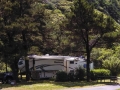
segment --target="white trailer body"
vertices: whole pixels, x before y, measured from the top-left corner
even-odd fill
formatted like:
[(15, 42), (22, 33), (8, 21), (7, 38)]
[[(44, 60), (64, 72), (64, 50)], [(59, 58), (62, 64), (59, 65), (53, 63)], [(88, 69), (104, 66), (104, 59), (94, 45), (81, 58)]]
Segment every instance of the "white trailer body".
[[(47, 55), (41, 56), (34, 55), (32, 56), (28, 56), (29, 60), (29, 67), (30, 71), (34, 73), (34, 71), (38, 71), (39, 73), (39, 77), (42, 78), (50, 78), (55, 76), (57, 71), (58, 71), (62, 70), (67, 72), (68, 74), (71, 70), (72, 71), (76, 70), (74, 69), (80, 66), (83, 68), (86, 68), (86, 61), (82, 58), (78, 57), (64, 56), (51, 56)], [(25, 60), (22, 58), (21, 57), (18, 63), (18, 66), (21, 72), (25, 72)], [(93, 63), (90, 64), (90, 69), (93, 69)]]

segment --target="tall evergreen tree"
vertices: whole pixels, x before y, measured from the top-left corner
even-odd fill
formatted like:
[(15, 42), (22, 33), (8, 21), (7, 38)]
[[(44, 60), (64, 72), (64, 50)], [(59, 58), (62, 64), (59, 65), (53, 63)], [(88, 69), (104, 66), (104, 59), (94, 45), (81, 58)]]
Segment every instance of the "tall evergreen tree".
[[(93, 5), (91, 5), (87, 2), (84, 0), (75, 0), (74, 5), (72, 8), (73, 14), (71, 21), (73, 23), (71, 23), (73, 27), (72, 29), (74, 33), (80, 37), (81, 37), (81, 41), (84, 43), (87, 59), (87, 80), (89, 83), (90, 79), (90, 67), (89, 67), (91, 59), (90, 60), (90, 55), (93, 47), (95, 47), (95, 46), (101, 38), (105, 37), (103, 36), (109, 37), (109, 34), (112, 38), (112, 32), (116, 32), (115, 29), (113, 21), (114, 22), (111, 18), (104, 18), (104, 15), (98, 14), (94, 9)], [(108, 28), (108, 23), (109, 24), (110, 24), (109, 26), (112, 26)], [(116, 33), (113, 34), (116, 35)]]
[[(18, 61), (20, 56), (23, 55), (27, 55), (29, 52), (30, 48), (33, 44), (39, 47), (40, 43), (38, 46), (38, 44), (41, 39), (41, 33), (39, 29), (43, 29), (38, 27), (42, 27), (43, 24), (42, 24), (41, 20), (44, 17), (40, 14), (44, 13), (44, 9), (42, 7), (44, 6), (41, 6), (41, 10), (34, 9), (34, 13), (32, 8), (37, 7), (39, 3), (38, 1), (30, 0), (5, 0), (1, 0), (0, 3), (0, 18), (1, 22), (0, 29), (1, 27), (0, 35), (1, 33), (1, 38), (0, 38), (3, 43), (3, 48), (5, 59), (7, 55), (8, 56), (10, 57), (9, 59), (7, 58), (9, 64), (11, 64), (12, 68), (16, 75), (14, 76), (17, 76), (18, 69), (17, 68), (17, 61)], [(42, 16), (41, 19), (40, 19), (38, 19), (37, 15)], [(13, 56), (14, 58), (16, 60), (13, 60)], [(37, 13), (38, 12), (40, 13)]]

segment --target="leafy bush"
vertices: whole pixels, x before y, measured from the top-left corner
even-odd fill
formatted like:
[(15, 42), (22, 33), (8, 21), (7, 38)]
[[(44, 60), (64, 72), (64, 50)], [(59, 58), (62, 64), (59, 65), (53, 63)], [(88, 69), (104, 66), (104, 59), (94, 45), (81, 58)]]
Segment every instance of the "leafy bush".
[(73, 73), (71, 72), (69, 73), (68, 74), (68, 81), (74, 81), (75, 79), (74, 71)]
[(108, 58), (109, 59), (104, 60), (102, 66), (104, 66), (102, 67), (111, 71), (111, 75), (116, 76), (120, 73), (120, 62), (119, 58), (115, 57), (116, 56), (112, 56)]
[(92, 80), (96, 80), (97, 78), (97, 76), (110, 76), (110, 70), (106, 69), (94, 69), (90, 71), (91, 79)]
[(97, 68), (102, 68), (102, 60), (104, 60), (113, 55), (114, 51), (112, 49), (100, 48), (94, 48), (91, 53), (91, 56), (94, 62), (94, 68), (99, 69)]
[(58, 71), (56, 74), (56, 81), (60, 81), (63, 82), (68, 80), (68, 77), (66, 72), (64, 71)]
[(75, 79), (78, 80), (84, 80), (86, 73), (85, 74), (85, 69), (81, 67), (77, 67), (79, 68), (76, 68), (75, 73)]
[[(0, 62), (0, 74), (2, 72), (6, 72), (6, 66), (4, 62)], [(10, 71), (11, 71), (11, 69), (8, 65), (7, 67), (7, 70)]]

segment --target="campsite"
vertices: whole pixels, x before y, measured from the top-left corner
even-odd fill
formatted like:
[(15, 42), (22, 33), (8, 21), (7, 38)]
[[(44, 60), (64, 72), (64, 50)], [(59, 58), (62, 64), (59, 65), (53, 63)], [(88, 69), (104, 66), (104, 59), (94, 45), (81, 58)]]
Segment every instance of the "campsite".
[(105, 87), (110, 84), (112, 89), (112, 86), (116, 86), (115, 88), (119, 89), (120, 65), (120, 0), (0, 0), (0, 89), (7, 90), (7, 89), (18, 90), (26, 90), (30, 89), (35, 90), (46, 90), (71, 89), (79, 87), (79, 88), (99, 86), (103, 85)]

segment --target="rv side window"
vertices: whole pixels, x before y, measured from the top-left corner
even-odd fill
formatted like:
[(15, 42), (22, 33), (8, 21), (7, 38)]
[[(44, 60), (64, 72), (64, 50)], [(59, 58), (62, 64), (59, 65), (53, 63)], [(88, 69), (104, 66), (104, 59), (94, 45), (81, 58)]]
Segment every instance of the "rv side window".
[(70, 64), (74, 64), (74, 61), (70, 61)]
[(19, 61), (18, 64), (18, 65), (22, 65), (23, 63), (23, 61)]

